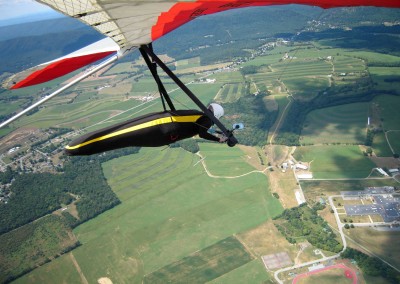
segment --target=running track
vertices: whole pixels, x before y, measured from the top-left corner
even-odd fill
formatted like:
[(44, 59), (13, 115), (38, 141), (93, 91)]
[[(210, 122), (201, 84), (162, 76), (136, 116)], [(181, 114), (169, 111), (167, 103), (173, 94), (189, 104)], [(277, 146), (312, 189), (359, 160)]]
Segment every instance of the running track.
[(346, 266), (342, 263), (336, 265), (330, 266), (316, 270), (310, 272), (304, 273), (299, 275), (294, 278), (292, 284), (296, 284), (299, 280), (307, 277), (313, 274), (316, 274), (327, 270), (336, 268), (343, 269), (345, 277), (346, 277), (353, 280), (352, 284), (356, 284), (358, 283), (357, 278), (355, 271), (354, 271)]

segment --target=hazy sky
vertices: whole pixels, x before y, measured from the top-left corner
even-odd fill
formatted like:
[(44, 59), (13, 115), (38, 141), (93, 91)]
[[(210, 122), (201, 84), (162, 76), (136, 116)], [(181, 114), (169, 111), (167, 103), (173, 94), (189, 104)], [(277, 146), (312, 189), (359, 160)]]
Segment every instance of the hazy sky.
[(32, 15), (44, 13), (52, 13), (53, 10), (46, 6), (32, 0), (0, 0), (0, 21), (16, 18), (26, 17)]

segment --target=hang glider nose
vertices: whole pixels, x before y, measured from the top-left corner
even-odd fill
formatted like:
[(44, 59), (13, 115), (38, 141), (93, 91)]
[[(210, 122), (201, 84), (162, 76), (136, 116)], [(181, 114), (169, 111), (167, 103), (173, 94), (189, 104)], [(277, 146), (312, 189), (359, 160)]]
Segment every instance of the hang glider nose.
[(38, 65), (38, 66), (28, 69), (9, 78), (5, 83), (5, 87), (9, 89), (16, 89), (44, 83), (60, 77), (79, 69), (83, 67), (120, 51), (120, 47), (114, 41), (109, 38), (105, 38), (67, 55), (52, 61)]

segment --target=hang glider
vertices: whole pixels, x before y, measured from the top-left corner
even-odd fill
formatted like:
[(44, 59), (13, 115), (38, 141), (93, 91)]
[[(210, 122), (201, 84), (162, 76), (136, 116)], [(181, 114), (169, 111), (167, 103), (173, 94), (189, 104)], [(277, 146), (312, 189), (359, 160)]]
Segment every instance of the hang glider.
[(44, 4), (63, 14), (77, 19), (97, 30), (108, 38), (92, 45), (91, 53), (84, 49), (35, 68), (29, 71), (27, 77), (21, 80), (26, 73), (22, 73), (8, 81), (7, 86), (12, 89), (20, 88), (42, 83), (64, 75), (103, 58), (108, 58), (90, 71), (10, 119), (0, 124), (0, 128), (8, 124), (25, 113), (49, 99), (103, 67), (113, 62), (122, 56), (135, 49), (139, 48), (159, 88), (164, 108), (165, 110), (165, 100), (171, 110), (175, 109), (157, 74), (156, 66), (161, 67), (178, 85), (213, 121), (222, 131), (226, 135), (231, 138), (231, 145), (236, 144), (233, 134), (224, 127), (207, 109), (197, 98), (154, 53), (151, 47), (152, 42), (183, 25), (201, 16), (222, 12), (227, 10), (248, 7), (276, 5), (298, 4), (316, 6), (323, 8), (365, 6), (400, 8), (400, 1), (394, 0), (257, 0), (250, 1), (244, 0), (190, 0), (182, 1), (160, 0), (117, 0), (113, 1), (99, 0), (37, 0), (37, 2)]

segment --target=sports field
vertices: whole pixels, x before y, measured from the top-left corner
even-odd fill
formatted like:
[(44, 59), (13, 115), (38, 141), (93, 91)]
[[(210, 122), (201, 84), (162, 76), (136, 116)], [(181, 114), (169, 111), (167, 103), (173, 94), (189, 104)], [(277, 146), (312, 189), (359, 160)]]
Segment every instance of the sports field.
[(358, 146), (349, 146), (339, 145), (331, 146), (325, 145), (327, 146), (303, 146), (297, 148), (294, 154), (296, 160), (310, 163), (310, 169), (313, 173), (314, 178), (318, 179), (329, 178), (364, 178), (368, 176), (375, 165), (371, 160), (364, 156)]
[(305, 273), (300, 275), (296, 276), (292, 283), (293, 284), (311, 284), (315, 283), (334, 284), (338, 283), (345, 284), (358, 284), (358, 278), (356, 272), (343, 264), (338, 264), (332, 266)]
[[(199, 157), (180, 149), (142, 149), (139, 154), (124, 157), (107, 162), (103, 166), (107, 180), (122, 202), (122, 204), (79, 226), (74, 232), (82, 245), (72, 252), (83, 274), (89, 283), (95, 283), (100, 277), (108, 277), (115, 283), (142, 283), (145, 276), (178, 262), (196, 252), (204, 255), (202, 251), (237, 233), (246, 231), (261, 224), (282, 211), (279, 201), (273, 197), (269, 191), (267, 177), (261, 173), (253, 173), (242, 177), (226, 179), (209, 177), (199, 161)], [(244, 154), (237, 148), (233, 148), (232, 153), (227, 155), (231, 148), (216, 144), (202, 144), (201, 148), (209, 171), (216, 174), (236, 176), (253, 170), (243, 159)], [(54, 283), (54, 279), (47, 276), (56, 274), (55, 270), (62, 266), (68, 266), (72, 259), (65, 254), (58, 260), (36, 270), (21, 279), (19, 283), (29, 283), (30, 279), (37, 279), (42, 283)], [(251, 263), (247, 252), (233, 255), (239, 265), (254, 265), (258, 275), (265, 280), (269, 277), (259, 266)], [(228, 167), (220, 168), (222, 152), (226, 155), (223, 164), (236, 165), (231, 171)], [(217, 269), (227, 276), (231, 273), (237, 273), (223, 265)], [(199, 267), (198, 273), (205, 273), (212, 268), (213, 263), (210, 258), (210, 267), (206, 266)], [(227, 263), (231, 262), (229, 252), (222, 249), (228, 255), (222, 259)], [(62, 282), (66, 279), (60, 271), (58, 281)], [(217, 156), (219, 147), (221, 156)], [(52, 271), (49, 275), (44, 271)]]

